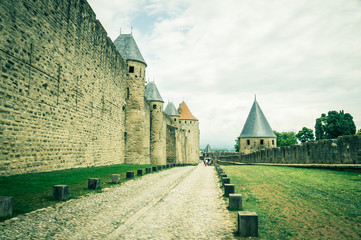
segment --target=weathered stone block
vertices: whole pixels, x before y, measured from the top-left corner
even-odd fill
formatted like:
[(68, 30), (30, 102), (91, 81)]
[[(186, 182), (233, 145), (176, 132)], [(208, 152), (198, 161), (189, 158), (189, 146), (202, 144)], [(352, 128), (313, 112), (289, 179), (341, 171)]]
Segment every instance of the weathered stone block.
[(13, 197), (4, 196), (0, 196), (0, 217), (4, 217), (11, 216), (13, 213)]
[(221, 178), (222, 182), (223, 187), (224, 185), (225, 184), (230, 184), (230, 178), (228, 177), (223, 177)]
[(98, 189), (100, 186), (100, 179), (98, 178), (89, 178), (88, 181), (88, 189)]
[(229, 194), (229, 208), (235, 210), (241, 210), (242, 208), (242, 195), (240, 194)]
[(67, 185), (54, 185), (53, 188), (53, 198), (58, 201), (65, 200), (69, 195), (69, 186)]
[(111, 183), (116, 184), (118, 184), (120, 180), (120, 174), (112, 174), (111, 177)]
[(235, 192), (235, 189), (234, 184), (224, 184), (224, 196), (229, 197), (229, 194), (231, 194)]
[(137, 172), (137, 176), (142, 176), (144, 174), (144, 170), (142, 169), (138, 169)]
[(150, 173), (151, 172), (151, 168), (146, 168), (146, 173)]
[(227, 177), (227, 173), (226, 175), (223, 171), (223, 173), (220, 173), (220, 177), (223, 178), (223, 177)]
[(258, 216), (255, 212), (251, 212), (242, 211), (238, 212), (238, 232), (241, 237), (258, 237)]
[(155, 172), (159, 169), (158, 168), (157, 166), (153, 167), (152, 166), (152, 171)]
[(129, 179), (134, 178), (134, 172), (132, 171), (127, 171), (126, 174), (126, 178)]
[(158, 171), (162, 169), (162, 166), (157, 166)]

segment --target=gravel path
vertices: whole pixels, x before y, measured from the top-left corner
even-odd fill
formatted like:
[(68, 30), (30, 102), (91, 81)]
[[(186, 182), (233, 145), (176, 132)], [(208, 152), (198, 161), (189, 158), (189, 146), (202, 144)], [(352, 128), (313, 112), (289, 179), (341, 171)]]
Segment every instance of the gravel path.
[(233, 233), (236, 227), (236, 220), (231, 217), (222, 198), (214, 168), (200, 165), (196, 167), (192, 166), (173, 168), (169, 170), (147, 175), (135, 180), (128, 181), (115, 188), (106, 189), (103, 193), (93, 194), (58, 204), (54, 207), (43, 209), (0, 223), (0, 239), (233, 239)]

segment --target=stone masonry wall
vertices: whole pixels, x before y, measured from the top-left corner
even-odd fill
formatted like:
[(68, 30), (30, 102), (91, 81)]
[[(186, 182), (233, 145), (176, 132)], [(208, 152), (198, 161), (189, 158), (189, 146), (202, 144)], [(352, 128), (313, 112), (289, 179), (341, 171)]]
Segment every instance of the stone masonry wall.
[(2, 0), (0, 6), (0, 64), (1, 68), (0, 83), (0, 175), (7, 175), (69, 168), (124, 163), (124, 120), (125, 78), (126, 65), (87, 2), (83, 0), (60, 1), (48, 0), (27, 1), (23, 0)]
[(361, 164), (361, 136), (343, 136), (336, 139), (325, 140), (321, 140), (317, 142), (307, 143), (300, 145), (294, 145), (286, 147), (273, 148), (239, 156), (226, 156), (218, 155), (220, 156), (213, 155), (216, 159), (224, 161), (230, 161), (246, 163), (268, 163), (291, 164)]
[(185, 162), (190, 163), (198, 163), (199, 157), (199, 122), (194, 120), (180, 120), (180, 127), (185, 131), (186, 141), (185, 151), (187, 155), (185, 158)]

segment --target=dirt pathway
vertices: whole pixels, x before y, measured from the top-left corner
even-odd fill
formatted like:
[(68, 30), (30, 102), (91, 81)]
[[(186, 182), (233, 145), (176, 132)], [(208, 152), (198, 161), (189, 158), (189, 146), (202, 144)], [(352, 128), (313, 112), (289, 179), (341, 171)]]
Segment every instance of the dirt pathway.
[(118, 187), (109, 189), (104, 192), (72, 200), (16, 218), (6, 221), (0, 225), (0, 239), (104, 239), (186, 239), (232, 239), (235, 228), (235, 219), (230, 216), (222, 199), (215, 172), (213, 167), (200, 166), (180, 167), (145, 176), (139, 179), (126, 182)]

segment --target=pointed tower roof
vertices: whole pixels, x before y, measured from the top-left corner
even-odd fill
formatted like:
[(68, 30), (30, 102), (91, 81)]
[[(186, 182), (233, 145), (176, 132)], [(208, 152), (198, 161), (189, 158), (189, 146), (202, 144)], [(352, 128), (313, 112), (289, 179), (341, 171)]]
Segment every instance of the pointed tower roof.
[(189, 120), (197, 120), (198, 122), (198, 119), (193, 116), (188, 107), (184, 101), (181, 101), (183, 102), (179, 105), (178, 110), (179, 115), (180, 113), (180, 119)]
[(129, 60), (136, 61), (143, 63), (147, 65), (143, 58), (143, 57), (140, 51), (132, 34), (121, 34), (115, 39), (114, 43), (118, 51), (125, 60)]
[(206, 149), (205, 147), (204, 153), (211, 153), (212, 152), (211, 148), (209, 144), (207, 144)]
[(175, 116), (179, 117), (180, 116), (177, 111), (173, 103), (171, 102), (169, 102), (166, 107), (164, 111), (168, 116)]
[(270, 137), (274, 138), (276, 137), (272, 130), (272, 129), (262, 111), (260, 107), (255, 98), (255, 100), (248, 116), (246, 122), (240, 135), (240, 138), (261, 137)]
[(145, 97), (150, 101), (155, 101), (164, 102), (154, 82), (149, 82), (145, 87)]

